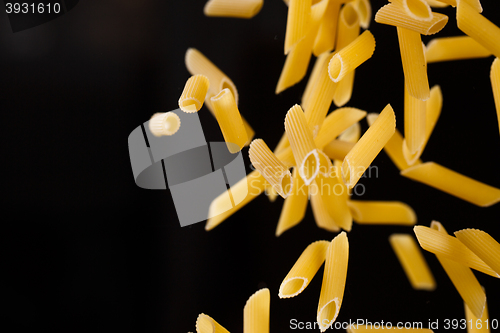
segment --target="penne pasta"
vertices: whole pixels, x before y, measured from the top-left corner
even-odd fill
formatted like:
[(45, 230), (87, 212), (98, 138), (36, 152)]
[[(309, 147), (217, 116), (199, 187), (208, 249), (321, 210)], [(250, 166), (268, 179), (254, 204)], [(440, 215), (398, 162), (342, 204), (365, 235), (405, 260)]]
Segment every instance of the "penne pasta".
[(313, 52), (316, 57), (323, 53), (332, 51), (335, 47), (336, 38), (337, 32), (337, 27), (339, 15), (340, 7), (347, 0), (329, 0), (328, 5), (325, 12), (323, 17), (320, 23), (319, 29), (315, 38)]
[[(268, 184), (258, 170), (255, 170), (225, 192), (218, 196), (211, 204), (209, 208), (208, 219), (205, 228), (208, 231), (213, 229), (229, 217), (254, 199), (262, 193)], [(232, 201), (232, 197), (239, 197), (243, 196), (243, 192), (245, 196), (243, 200), (237, 204), (233, 206)]]
[(492, 52), (496, 57), (500, 57), (500, 28), (494, 24), (482, 15), (465, 0), (457, 0), (457, 25), (460, 30), (475, 40), (485, 48)]
[(270, 313), (270, 292), (268, 288), (264, 288), (259, 290), (250, 297), (247, 301), (244, 307), (244, 318), (243, 333), (269, 333)]
[(444, 258), (452, 260), (466, 266), (497, 278), (499, 278), (500, 276), (495, 272), (483, 261), (456, 238), (442, 233), (437, 230), (423, 226), (415, 226), (414, 229), (417, 239), (421, 247), (425, 250), (431, 252)]
[(222, 90), (219, 94), (211, 98), (215, 116), (220, 127), (229, 151), (235, 153), (239, 152), (248, 140), (248, 138), (241, 116), (237, 107), (236, 102), (230, 90), (226, 88)]
[(416, 20), (425, 21), (430, 21), (432, 18), (432, 14), (431, 9), (428, 3), (424, 0), (388, 0), (391, 2), (401, 7), (407, 15)]
[(311, 73), (307, 84), (301, 99), (301, 105), (304, 110), (308, 110), (311, 104), (311, 98), (314, 87), (319, 80), (319, 78), (322, 72), (322, 68), (325, 66), (324, 64), (327, 59), (331, 57), (330, 52), (325, 52), (320, 54), (316, 60)]
[(417, 99), (424, 101), (430, 97), (430, 93), (427, 75), (427, 68), (421, 40), (420, 34), (414, 31), (398, 27), (397, 30), (405, 81), (405, 87), (410, 95)]
[(284, 198), (288, 197), (292, 190), (292, 179), (291, 174), (287, 167), (283, 165), (268, 147), (262, 139), (256, 139), (250, 144), (249, 153), (250, 160), (252, 164), (261, 174), (266, 180), (278, 193), (278, 194)]
[[(487, 300), (485, 303), (484, 310), (482, 316), (478, 318), (474, 314), (467, 305), (464, 301), (464, 306), (465, 314), (467, 325), (467, 333), (490, 333), (490, 321), (488, 311)], [(483, 290), (484, 292), (484, 287)]]
[(325, 202), (323, 200), (320, 191), (319, 187), (316, 183), (317, 179), (310, 186), (310, 200), (314, 218), (316, 223), (318, 227), (332, 232), (336, 232), (340, 231), (340, 228), (335, 222), (330, 214)]
[(354, 220), (357, 224), (369, 224), (392, 225), (402, 225), (413, 226), (417, 221), (417, 217), (413, 209), (408, 205), (402, 202), (396, 201), (369, 201), (349, 200), (347, 203)]
[[(410, 167), (403, 153), (403, 137), (399, 131), (395, 128), (395, 132), (391, 138), (386, 144), (383, 149), (389, 157), (399, 170), (404, 170)], [(367, 114), (367, 121), (370, 127), (377, 118), (379, 114), (373, 113)], [(422, 163), (418, 158), (414, 163), (415, 164)]]
[(347, 107), (343, 107), (336, 110), (330, 113), (325, 119), (322, 126), (320, 131), (315, 139), (315, 143), (318, 148), (321, 149), (352, 126), (357, 123), (366, 116), (366, 112), (356, 108)]
[(433, 162), (428, 162), (416, 165), (402, 171), (401, 175), (411, 179), (425, 184), (481, 207), (487, 207), (500, 202), (500, 189), (493, 187), (463, 175)]
[(405, 145), (411, 154), (415, 154), (419, 150), (421, 150), (425, 140), (426, 132), (426, 102), (414, 97), (409, 93), (407, 84), (405, 82), (404, 109), (404, 121)]
[(348, 265), (349, 249), (347, 234), (343, 231), (333, 239), (328, 248), (326, 256), (326, 260), (317, 314), (317, 320), (322, 333), (331, 326), (338, 316), (342, 302), (344, 291)]
[(206, 16), (221, 17), (227, 17), (244, 18), (248, 19), (253, 17), (259, 13), (261, 9), (263, 4), (263, 0), (240, 0), (236, 1), (232, 0), (209, 0), (206, 4), (204, 8), (204, 13)]
[(425, 133), (424, 140), (422, 144), (417, 150), (416, 152), (412, 154), (407, 147), (406, 141), (403, 144), (402, 149), (404, 157), (409, 166), (415, 164), (423, 152), (426, 146), (440, 115), (443, 101), (440, 86), (436, 85), (430, 91), (430, 98), (425, 102), (426, 116)]
[[(353, 4), (355, 2), (348, 2), (342, 9), (340, 13), (339, 19), (338, 36), (337, 49), (340, 50), (355, 40), (359, 33), (360, 27), (359, 20), (359, 16)], [(338, 84), (333, 96), (333, 101), (337, 107), (345, 105), (351, 98), (354, 80), (355, 70), (347, 74)]]
[(279, 220), (276, 231), (276, 237), (280, 236), (285, 231), (293, 227), (302, 221), (305, 215), (308, 201), (308, 187), (304, 183), (298, 172), (298, 168), (294, 168), (292, 176), (293, 180), (292, 191), (290, 195), (285, 199)]
[(196, 329), (197, 333), (229, 333), (226, 329), (209, 316), (204, 314), (200, 314), (197, 319), (196, 324)]
[(317, 241), (312, 243), (305, 249), (284, 279), (279, 288), (279, 298), (289, 298), (294, 297), (301, 293), (309, 284), (325, 260), (329, 248), (330, 242), (326, 241)]
[(181, 125), (180, 117), (172, 111), (164, 113), (155, 113), (151, 118), (149, 122), (149, 128), (152, 134), (158, 137), (163, 136), (170, 136), (175, 134), (179, 129)]
[(499, 58), (495, 58), (491, 67), (490, 76), (491, 83), (492, 87), (496, 110), (499, 128), (500, 131), (500, 63)]
[(335, 54), (329, 62), (328, 71), (331, 80), (336, 83), (343, 79), (347, 73), (352, 71), (372, 56), (375, 48), (375, 40), (370, 31), (367, 30), (349, 44)]
[(449, 4), (448, 4), (443, 1), (443, 2), (436, 0), (425, 0), (431, 7), (438, 8), (444, 8), (449, 6)]
[(467, 59), (482, 58), (490, 56), (492, 53), (472, 38), (468, 36), (458, 36), (454, 37), (444, 37), (432, 39), (427, 45), (425, 51), (425, 55), (427, 63), (432, 63), (436, 62), (460, 60)]
[(436, 283), (424, 257), (420, 251), (418, 246), (413, 237), (408, 234), (393, 234), (389, 237), (389, 241), (413, 289), (420, 290), (426, 290), (431, 291), (436, 288)]
[(339, 135), (338, 139), (341, 140), (349, 142), (354, 143), (358, 142), (361, 136), (361, 127), (359, 123), (355, 123), (352, 125)]
[[(369, 324), (371, 325), (349, 325), (347, 329), (347, 333), (372, 333), (377, 332), (381, 330), (392, 330), (395, 328), (387, 325), (375, 325)], [(433, 330), (429, 329), (419, 328), (407, 328), (401, 327), (397, 330), (406, 333), (433, 333)]]
[(372, 14), (372, 12), (371, 5), (369, 0), (354, 0), (353, 3), (358, 14), (360, 19), (360, 26), (364, 29), (368, 29), (369, 27), (370, 22)]
[(343, 180), (349, 189), (354, 187), (365, 171), (392, 136), (395, 130), (395, 116), (392, 108), (389, 103), (380, 114), (376, 121), (374, 123), (364, 134), (352, 149), (346, 156), (342, 165), (342, 174)]
[(473, 229), (463, 229), (465, 230), (456, 231), (454, 234), (462, 243), (482, 260), (498, 274), (500, 275), (500, 244), (492, 237), (487, 233), (481, 230)]
[[(449, 259), (448, 259), (436, 254), (438, 260), (444, 269), (465, 303), (477, 317), (481, 317), (485, 306), (486, 296), (480, 284), (472, 272), (468, 267)], [(444, 235), (447, 236), (449, 235), (440, 222), (434, 221), (431, 224), (431, 228)]]
[(319, 171), (319, 158), (314, 141), (302, 109), (298, 105), (294, 105), (287, 113), (285, 120), (285, 129), (296, 163), (299, 173), (306, 185), (309, 185), (317, 175)]
[(289, 0), (288, 12), (286, 29), (285, 40), (285, 54), (288, 54), (295, 45), (302, 39), (306, 36), (311, 14), (311, 10), (312, 0)]
[(332, 141), (327, 145), (323, 148), (324, 153), (331, 159), (338, 160), (344, 160), (345, 157), (354, 146), (356, 144), (353, 142), (345, 141), (338, 139), (340, 140), (334, 140)]
[(209, 82), (207, 77), (203, 75), (195, 75), (190, 77), (186, 83), (184, 89), (178, 102), (179, 106), (181, 110), (187, 113), (191, 113), (199, 111), (203, 105), (203, 102), (208, 91), (209, 86)]
[(395, 4), (387, 4), (378, 10), (375, 16), (375, 21), (378, 23), (395, 26), (400, 28), (404, 28), (425, 35), (432, 35), (442, 30), (448, 21), (448, 16), (434, 12), (432, 14), (432, 19), (428, 21), (417, 20), (412, 18), (405, 13), (403, 9)]

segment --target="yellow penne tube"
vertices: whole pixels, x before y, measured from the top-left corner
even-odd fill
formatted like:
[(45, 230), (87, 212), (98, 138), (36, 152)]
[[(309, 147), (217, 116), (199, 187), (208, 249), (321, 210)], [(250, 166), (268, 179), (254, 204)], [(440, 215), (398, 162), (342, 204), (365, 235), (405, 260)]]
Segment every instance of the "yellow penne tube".
[(464, 229), (454, 233), (457, 238), (468, 248), (473, 252), (490, 267), (498, 274), (500, 274), (500, 244), (492, 237), (487, 233), (481, 230), (473, 229)]
[(431, 20), (429, 21), (416, 20), (407, 15), (401, 7), (395, 4), (387, 4), (378, 10), (375, 16), (375, 20), (377, 23), (390, 25), (411, 30), (424, 35), (432, 35), (442, 30), (448, 21), (448, 16), (434, 12)]
[(226, 88), (222, 90), (219, 94), (211, 98), (215, 116), (220, 127), (229, 151), (232, 153), (238, 153), (245, 145), (248, 140), (247, 134), (240, 114), (233, 96), (230, 90)]
[(430, 92), (427, 74), (427, 68), (423, 49), (420, 34), (414, 31), (398, 27), (397, 30), (401, 56), (405, 80), (405, 89), (407, 89), (410, 95), (417, 99), (424, 101), (430, 97)]
[[(387, 325), (380, 325), (371, 324), (367, 325), (349, 325), (347, 329), (347, 333), (373, 333), (382, 330), (394, 330), (395, 327)], [(433, 333), (433, 330), (429, 329), (419, 328), (410, 328), (398, 327), (397, 330), (406, 333)]]
[(319, 172), (319, 158), (314, 141), (302, 109), (298, 105), (294, 105), (287, 113), (285, 120), (285, 129), (296, 163), (299, 173), (306, 185), (310, 185)]
[(239, 96), (236, 87), (229, 77), (224, 74), (221, 70), (199, 51), (193, 48), (189, 48), (185, 55), (185, 65), (189, 72), (193, 75), (201, 74), (206, 76), (210, 83), (209, 92), (211, 95), (215, 95), (227, 87), (231, 92), (237, 104), (238, 104)]
[[(258, 170), (252, 172), (233, 186), (228, 191), (221, 194), (212, 202), (209, 208), (209, 218), (206, 223), (205, 230), (210, 231), (229, 217), (254, 199), (262, 193), (268, 184)], [(234, 206), (232, 204), (232, 196), (241, 197), (240, 193), (246, 193), (246, 194), (243, 200)]]
[(339, 15), (340, 7), (347, 0), (329, 0), (328, 5), (325, 12), (323, 17), (320, 23), (319, 29), (315, 38), (313, 52), (315, 56), (319, 56), (321, 54), (325, 52), (332, 51), (335, 46), (336, 37), (337, 33), (337, 24)]
[(436, 283), (432, 274), (417, 244), (412, 236), (408, 234), (393, 234), (389, 237), (389, 241), (413, 289), (420, 290), (426, 290), (431, 291), (436, 288)]
[[(352, 1), (348, 2), (342, 9), (340, 13), (339, 19), (338, 36), (337, 49), (340, 50), (356, 39), (359, 34), (360, 27), (359, 20), (359, 16)], [(355, 70), (353, 70), (344, 77), (338, 84), (333, 97), (333, 101), (337, 107), (345, 105), (351, 98), (354, 80)]]
[(449, 6), (449, 4), (441, 1), (433, 0), (426, 0), (426, 1), (431, 7), (436, 8), (444, 8)]
[(402, 202), (396, 201), (369, 201), (349, 200), (348, 203), (351, 213), (355, 222), (359, 224), (369, 224), (392, 225), (414, 225), (417, 221), (417, 217), (413, 209), (408, 205)]
[(344, 107), (336, 110), (330, 113), (325, 119), (323, 123), (320, 131), (315, 139), (315, 143), (318, 148), (321, 149), (352, 126), (357, 123), (366, 116), (366, 112), (362, 110), (356, 108), (348, 107)]
[(427, 45), (425, 51), (425, 55), (427, 63), (469, 59), (482, 58), (490, 56), (492, 53), (472, 38), (468, 36), (457, 36), (455, 37), (444, 37), (432, 39)]
[(328, 247), (324, 272), (317, 314), (317, 320), (322, 333), (331, 326), (336, 319), (339, 313), (343, 298), (348, 265), (349, 249), (347, 234), (343, 231), (334, 238)]
[(426, 127), (426, 102), (416, 98), (411, 95), (408, 90), (408, 87), (405, 83), (404, 108), (404, 129), (406, 146), (411, 154), (415, 154), (419, 149), (420, 151), (425, 141)]
[(249, 153), (250, 160), (252, 164), (261, 174), (272, 187), (277, 191), (279, 195), (285, 198), (292, 192), (292, 179), (291, 174), (287, 167), (283, 165), (277, 157), (273, 153), (262, 139), (256, 139), (250, 144)]
[(431, 252), (444, 258), (452, 260), (466, 266), (497, 278), (500, 276), (495, 272), (483, 261), (455, 237), (440, 232), (425, 226), (415, 226), (414, 231), (421, 247), (425, 250)]
[(327, 58), (330, 58), (331, 56), (330, 52), (324, 52), (318, 56), (315, 62), (307, 84), (301, 99), (301, 105), (304, 110), (308, 110), (311, 103), (311, 98), (313, 89), (319, 79), (322, 69)]
[(496, 188), (473, 179), (433, 162), (426, 162), (401, 171), (401, 175), (411, 179), (425, 184), (469, 202), (482, 207), (487, 207), (500, 202), (500, 189)]
[(268, 288), (264, 288), (259, 290), (250, 297), (247, 301), (244, 307), (244, 318), (243, 333), (269, 333), (270, 311), (270, 292)]
[(318, 29), (321, 18), (323, 15), (328, 4), (328, 0), (323, 0), (312, 6), (311, 13), (311, 17), (307, 33), (304, 38), (299, 41), (291, 50), (288, 54), (283, 68), (279, 78), (275, 92), (277, 94), (299, 82), (306, 74), (311, 56), (314, 42)]
[(339, 135), (338, 139), (340, 140), (349, 142), (354, 143), (358, 142), (361, 136), (361, 127), (359, 123), (355, 123), (352, 125)]
[(495, 58), (491, 67), (490, 76), (491, 83), (492, 87), (496, 110), (497, 114), (498, 123), (499, 127), (499, 132), (500, 130), (500, 63), (499, 58)]
[(288, 12), (286, 29), (285, 40), (285, 47), (284, 45), (285, 54), (288, 54), (292, 47), (296, 45), (299, 41), (305, 37), (307, 32), (311, 14), (311, 10), (312, 0), (289, 0)]
[(329, 212), (326, 205), (321, 196), (317, 184), (316, 186), (316, 180), (309, 186), (310, 190), (310, 200), (314, 218), (317, 226), (328, 231), (335, 232), (340, 231), (340, 227), (336, 224)]
[[(445, 258), (440, 255), (436, 254), (438, 260), (444, 269), (463, 300), (477, 317), (481, 317), (483, 312), (486, 300), (486, 296), (480, 284), (472, 272), (468, 267), (449, 259)], [(447, 232), (440, 222), (434, 221), (431, 224), (431, 228), (441, 234), (448, 236)]]
[(290, 195), (285, 199), (277, 227), (276, 232), (277, 237), (287, 230), (301, 222), (305, 215), (308, 201), (308, 187), (305, 185), (296, 168), (294, 168), (292, 176), (293, 180), (292, 191)]
[(482, 15), (466, 1), (463, 0), (457, 1), (457, 27), (466, 34), (474, 39), (485, 48), (492, 52), (496, 57), (500, 57), (500, 28), (494, 24)]
[(349, 152), (354, 147), (355, 143), (341, 140), (333, 140), (327, 145), (323, 148), (324, 153), (331, 159), (336, 160), (338, 160), (342, 161)]
[(485, 303), (484, 310), (482, 316), (478, 318), (474, 314), (467, 305), (464, 301), (464, 307), (467, 326), (467, 333), (490, 333), (491, 322), (489, 318), (487, 301)]
[(369, 30), (367, 30), (349, 44), (335, 54), (329, 62), (328, 71), (330, 77), (332, 81), (337, 83), (344, 78), (346, 74), (352, 71), (371, 57), (375, 49), (375, 39)]
[(330, 242), (326, 241), (317, 241), (310, 244), (302, 253), (281, 284), (279, 290), (279, 298), (289, 298), (294, 297), (301, 293), (306, 288), (313, 278), (325, 260), (328, 248), (329, 248)]
[(178, 102), (179, 106), (181, 110), (187, 113), (191, 113), (199, 111), (203, 105), (203, 102), (207, 94), (209, 86), (209, 81), (207, 77), (203, 75), (198, 74), (193, 76), (189, 78), (185, 85), (184, 89)]
[(197, 333), (229, 333), (226, 329), (213, 319), (209, 316), (205, 314), (200, 314), (197, 319), (196, 324), (196, 329)]
[(155, 113), (151, 118), (149, 122), (149, 128), (152, 134), (158, 137), (163, 136), (170, 136), (175, 134), (179, 130), (181, 123), (179, 116), (173, 112), (168, 112), (164, 113)]
[(403, 145), (402, 149), (404, 157), (408, 165), (414, 165), (417, 161), (423, 152), (426, 146), (436, 124), (439, 118), (441, 112), (443, 100), (441, 91), (440, 86), (436, 85), (431, 89), (430, 94), (430, 98), (426, 102), (425, 108), (426, 112), (425, 136), (422, 145), (418, 148), (416, 152), (412, 154), (409, 150), (405, 141)]
[(206, 4), (204, 8), (204, 13), (206, 16), (221, 17), (227, 17), (244, 18), (248, 19), (253, 17), (258, 14), (261, 9), (263, 4), (263, 0), (241, 0), (237, 1), (229, 0), (209, 0)]
[(374, 123), (364, 134), (348, 154), (343, 161), (342, 168), (342, 174), (343, 180), (349, 189), (354, 187), (365, 171), (392, 136), (395, 130), (395, 116), (392, 108), (389, 103), (380, 114), (376, 121)]
[(372, 14), (372, 12), (371, 5), (369, 0), (354, 0), (353, 3), (358, 13), (360, 20), (360, 26), (364, 29), (368, 29), (369, 27), (370, 22)]
[(426, 21), (430, 21), (432, 18), (432, 14), (431, 9), (428, 3), (424, 0), (389, 0), (389, 1), (398, 5), (402, 8), (407, 15), (416, 20)]
[[(410, 167), (403, 153), (403, 137), (399, 131), (395, 128), (395, 132), (391, 138), (384, 147), (384, 150), (392, 161), (396, 166), (400, 170), (404, 170)], [(379, 115), (375, 113), (371, 113), (367, 115), (367, 121), (370, 127)], [(413, 164), (422, 163), (418, 158)]]

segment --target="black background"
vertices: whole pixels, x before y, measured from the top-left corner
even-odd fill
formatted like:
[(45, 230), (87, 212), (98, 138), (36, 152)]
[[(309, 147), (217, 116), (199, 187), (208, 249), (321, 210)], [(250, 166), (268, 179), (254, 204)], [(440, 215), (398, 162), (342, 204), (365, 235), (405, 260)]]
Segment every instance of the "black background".
[[(285, 112), (301, 98), (306, 80), (277, 96), (273, 93), (285, 58), (283, 52), (287, 7), (281, 0), (266, 0), (261, 12), (251, 20), (204, 17), (204, 1), (159, 1), (111, 0), (105, 1), (81, 1), (73, 10), (52, 22), (13, 34), (6, 13), (0, 13), (0, 108), (2, 116), (3, 190), (1, 299), (6, 323), (15, 324), (15, 331), (54, 332), (120, 331), (125, 332), (194, 332), (197, 315), (203, 312), (213, 317), (231, 332), (243, 332), (243, 307), (248, 297), (263, 286), (271, 290), (271, 332), (290, 332), (289, 319), (315, 322), (323, 268), (301, 296), (283, 301), (277, 297), (279, 285), (304, 248), (314, 240), (334, 238), (335, 234), (317, 228), (309, 208), (304, 222), (277, 238), (274, 234), (282, 205), (282, 198), (272, 204), (262, 195), (212, 231), (206, 232), (202, 223), (180, 228), (169, 191), (144, 190), (135, 185), (128, 155), (127, 136), (154, 113), (177, 109), (177, 100), (189, 75), (184, 65), (184, 54), (189, 46), (199, 49), (233, 79), (240, 93), (240, 111), (257, 132), (272, 148), (282, 135)], [(394, 232), (413, 233), (410, 227), (367, 226), (355, 225), (349, 235), (350, 261), (343, 304), (337, 322), (361, 318), (373, 321), (432, 321), (464, 318), (463, 302), (433, 254), (424, 253), (439, 285), (435, 292), (413, 291), (388, 243), (388, 236)], [(485, 59), (428, 64), (430, 85), (440, 84), (445, 98), (442, 115), (422, 157), (424, 161), (433, 161), (499, 188), (500, 138), (489, 77), (493, 56)], [(367, 188), (363, 200), (402, 200), (415, 208), (419, 224), (428, 226), (433, 219), (441, 221), (450, 233), (466, 227), (480, 228), (500, 240), (499, 205), (483, 209), (402, 177), (384, 152), (373, 162), (379, 169), (379, 177), (360, 180)], [(370, 22), (377, 44), (374, 56), (357, 70), (353, 96), (348, 105), (379, 113), (388, 102), (395, 108), (398, 130), (403, 131), (403, 75), (395, 28)], [(477, 280), (486, 287), (491, 319), (500, 319), (500, 281), (476, 271)], [(207, 141), (223, 140), (216, 122), (205, 108), (199, 112)], [(482, 0), (485, 17), (500, 25), (500, 7), (496, 1)], [(462, 34), (456, 27), (455, 9), (437, 10), (450, 16), (449, 23), (438, 37)], [(372, 1), (374, 13), (385, 1)]]

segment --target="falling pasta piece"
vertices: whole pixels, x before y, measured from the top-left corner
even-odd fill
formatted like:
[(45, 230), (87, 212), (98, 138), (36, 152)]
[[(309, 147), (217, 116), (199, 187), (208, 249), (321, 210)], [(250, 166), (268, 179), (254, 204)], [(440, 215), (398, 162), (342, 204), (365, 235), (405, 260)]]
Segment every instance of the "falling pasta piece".
[(431, 7), (436, 8), (444, 8), (449, 6), (449, 4), (441, 1), (435, 0), (425, 0)]
[(349, 142), (353, 143), (357, 143), (359, 140), (361, 136), (361, 127), (359, 123), (355, 123), (352, 125), (340, 134), (338, 138), (340, 140)]
[(287, 113), (285, 120), (285, 129), (296, 163), (299, 173), (306, 185), (310, 185), (319, 172), (319, 158), (314, 141), (302, 109), (298, 105), (294, 105)]
[(407, 84), (405, 84), (404, 107), (404, 122), (405, 144), (411, 154), (413, 154), (422, 149), (425, 140), (426, 130), (426, 102), (416, 98), (411, 95), (408, 90)]
[[(481, 317), (485, 306), (486, 296), (480, 284), (472, 272), (468, 267), (449, 259), (445, 258), (440, 255), (436, 254), (438, 260), (444, 269), (463, 300), (477, 317)], [(439, 233), (448, 236), (447, 232), (440, 222), (434, 221), (431, 224), (431, 228)]]
[(417, 239), (421, 247), (425, 250), (433, 253), (441, 257), (455, 261), (466, 266), (497, 278), (499, 278), (500, 276), (495, 272), (483, 261), (456, 238), (425, 226), (415, 226), (414, 229)]
[(304, 183), (298, 172), (297, 168), (294, 168), (292, 176), (293, 178), (292, 193), (285, 199), (276, 231), (276, 237), (280, 236), (285, 231), (293, 227), (302, 221), (305, 215), (308, 201), (308, 187)]
[(228, 149), (231, 153), (238, 153), (247, 141), (248, 137), (240, 114), (233, 96), (230, 90), (226, 88), (222, 90), (219, 94), (211, 98), (212, 103), (217, 121), (218, 122), (227, 145)]
[(340, 7), (347, 0), (329, 0), (328, 5), (319, 26), (319, 29), (315, 37), (313, 52), (316, 57), (325, 52), (329, 52), (333, 50), (335, 46), (337, 31), (337, 24), (339, 15)]
[[(389, 157), (399, 170), (404, 170), (410, 167), (403, 153), (403, 137), (399, 131), (395, 128), (395, 132), (391, 138), (386, 144), (383, 149)], [(374, 123), (378, 116), (379, 115), (375, 113), (371, 113), (367, 115), (367, 121), (370, 127)], [(418, 164), (422, 162), (418, 158), (413, 164)]]
[(336, 232), (340, 231), (340, 228), (335, 222), (330, 214), (328, 209), (319, 192), (318, 186), (316, 185), (317, 179), (310, 186), (310, 200), (314, 218), (316, 223), (318, 227), (332, 232)]
[(427, 74), (427, 67), (420, 35), (419, 33), (403, 28), (398, 27), (397, 30), (405, 81), (405, 89), (408, 89), (408, 93), (415, 98), (424, 101), (430, 98), (430, 93)]
[(258, 291), (251, 296), (247, 301), (244, 307), (244, 320), (243, 333), (269, 333), (270, 313), (270, 292), (268, 288), (263, 288)]
[(164, 113), (155, 113), (152, 117), (149, 122), (149, 129), (153, 135), (158, 137), (163, 136), (170, 136), (175, 134), (179, 129), (181, 125), (180, 117), (172, 111)]
[(197, 319), (196, 324), (196, 329), (197, 333), (229, 333), (226, 329), (209, 316), (204, 314), (200, 314)]
[(408, 234), (393, 234), (389, 237), (389, 241), (405, 273), (413, 288), (417, 290), (426, 290), (431, 291), (436, 288), (436, 283), (432, 274), (417, 244), (412, 236)]
[[(268, 185), (264, 178), (259, 171), (253, 171), (244, 178), (234, 185), (226, 192), (224, 192), (215, 199), (212, 202), (209, 208), (208, 219), (205, 228), (208, 231), (213, 229), (229, 217), (254, 199), (262, 193)], [(232, 197), (239, 197), (243, 196), (243, 192), (245, 196), (241, 202), (233, 206), (232, 201)]]
[(500, 132), (500, 63), (499, 58), (495, 58), (491, 67), (490, 76), (490, 77), (493, 93), (495, 104), (497, 115), (499, 130)]
[(432, 35), (442, 30), (448, 21), (448, 16), (438, 13), (432, 13), (432, 19), (429, 21), (424, 21), (413, 19), (404, 12), (403, 9), (395, 4), (387, 4), (378, 10), (375, 16), (375, 20), (377, 23), (395, 26), (400, 28), (404, 28), (424, 35)]
[(366, 116), (366, 112), (362, 110), (355, 108), (348, 107), (344, 107), (336, 110), (330, 113), (325, 119), (323, 123), (320, 131), (315, 139), (315, 143), (318, 148), (321, 149), (337, 137), (357, 123)]
[(311, 103), (311, 98), (314, 87), (319, 80), (319, 78), (323, 70), (324, 64), (327, 58), (331, 58), (331, 52), (324, 52), (318, 56), (315, 62), (306, 87), (302, 96), (301, 105), (304, 110), (308, 110)]
[(343, 160), (347, 154), (351, 151), (355, 144), (354, 142), (345, 141), (341, 140), (333, 140), (327, 145), (323, 148), (324, 153), (330, 158), (334, 160)]
[(407, 15), (416, 20), (425, 21), (430, 21), (432, 18), (432, 14), (431, 9), (428, 3), (424, 0), (388, 0), (391, 2), (401, 7)]
[(492, 237), (487, 233), (481, 230), (473, 229), (466, 229), (455, 232), (455, 236), (468, 248), (473, 252), (490, 267), (498, 274), (500, 274), (500, 244)]
[(468, 59), (482, 58), (490, 56), (492, 53), (472, 38), (468, 36), (457, 36), (455, 37), (444, 37), (432, 39), (426, 46), (425, 55), (427, 63), (459, 60)]
[(369, 0), (354, 0), (353, 3), (358, 14), (360, 18), (360, 26), (364, 29), (368, 29), (370, 24), (372, 13), (371, 5)]
[(326, 241), (317, 241), (310, 244), (303, 252), (298, 259), (281, 284), (279, 290), (279, 298), (289, 298), (294, 297), (301, 293), (306, 288), (313, 278), (325, 260), (329, 248), (330, 242)]
[(262, 139), (256, 139), (250, 144), (249, 153), (250, 160), (252, 164), (261, 174), (272, 187), (284, 198), (288, 197), (292, 190), (292, 179), (291, 174), (287, 167), (283, 165), (268, 147)]
[(395, 130), (395, 116), (392, 108), (389, 103), (380, 114), (376, 121), (374, 123), (364, 134), (344, 159), (342, 166), (342, 175), (344, 182), (347, 186), (350, 189), (354, 187), (365, 171), (392, 136)]
[(209, 0), (206, 4), (204, 8), (204, 13), (206, 16), (221, 17), (227, 17), (244, 18), (248, 19), (253, 17), (259, 13), (261, 9), (263, 4), (263, 0), (240, 0), (236, 1), (232, 0)]
[(306, 36), (311, 14), (311, 10), (312, 0), (290, 0), (289, 2), (286, 28), (285, 41), (285, 45), (284, 49), (286, 54), (302, 39)]
[(485, 303), (484, 310), (482, 316), (478, 318), (472, 312), (464, 301), (464, 306), (465, 314), (467, 325), (467, 333), (490, 333), (490, 321), (488, 311), (488, 306), (486, 301)]
[(500, 201), (500, 189), (496, 188), (473, 179), (433, 162), (426, 162), (401, 171), (401, 175), (411, 179), (425, 184), (481, 207), (487, 207), (495, 204)]
[(466, 1), (462, 0), (457, 1), (457, 27), (466, 34), (474, 39), (485, 48), (492, 52), (496, 57), (500, 57), (500, 28), (483, 16)]
[(343, 231), (333, 239), (329, 246), (327, 251), (326, 260), (317, 314), (317, 320), (322, 333), (331, 326), (338, 316), (342, 302), (344, 291), (348, 266), (349, 248), (347, 234)]
[(348, 203), (351, 213), (355, 222), (359, 224), (369, 224), (392, 225), (402, 225), (413, 226), (417, 221), (417, 217), (413, 209), (408, 205), (402, 202), (396, 201), (369, 201), (349, 200)]
[(198, 75), (191, 76), (186, 83), (178, 103), (181, 110), (187, 113), (191, 113), (199, 111), (203, 105), (204, 100), (209, 88), (209, 81), (207, 77), (203, 75)]
[(425, 103), (426, 114), (425, 135), (422, 145), (418, 148), (416, 152), (412, 154), (409, 150), (407, 146), (406, 142), (403, 142), (402, 150), (405, 159), (408, 165), (413, 165), (417, 162), (424, 150), (439, 118), (441, 112), (443, 100), (442, 94), (440, 86), (436, 85), (431, 89), (430, 93), (430, 97)]
[(336, 53), (335, 53), (329, 63), (328, 70), (329, 75), (332, 81), (336, 83), (343, 79), (346, 75), (348, 73), (352, 71), (371, 57), (375, 49), (375, 40), (372, 34), (369, 30), (367, 30), (352, 42)]

